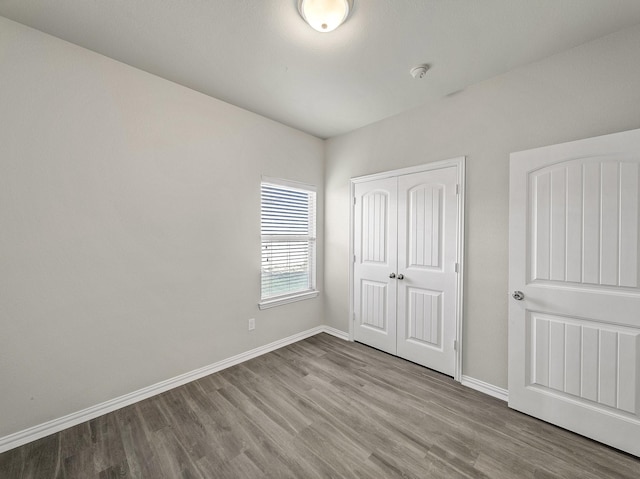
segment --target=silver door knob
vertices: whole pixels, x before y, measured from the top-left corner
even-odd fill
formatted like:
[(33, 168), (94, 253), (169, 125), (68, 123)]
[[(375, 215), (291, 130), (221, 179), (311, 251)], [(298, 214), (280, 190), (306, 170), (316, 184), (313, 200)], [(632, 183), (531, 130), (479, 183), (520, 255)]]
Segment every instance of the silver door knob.
[(389, 276), (389, 278), (393, 279), (396, 278), (396, 274), (395, 273), (391, 273)]
[(398, 274), (397, 279), (402, 280), (404, 279), (404, 275), (402, 274)]
[(515, 291), (512, 293), (512, 297), (516, 300), (520, 301), (524, 299), (524, 293), (521, 291)]

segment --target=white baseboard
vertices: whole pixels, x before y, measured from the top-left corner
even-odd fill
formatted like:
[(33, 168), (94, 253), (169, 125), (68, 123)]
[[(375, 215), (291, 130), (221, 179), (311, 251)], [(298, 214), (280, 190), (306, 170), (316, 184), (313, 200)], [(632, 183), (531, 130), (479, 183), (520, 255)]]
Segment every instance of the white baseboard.
[(140, 401), (243, 362), (323, 332), (327, 333), (342, 339), (348, 339), (348, 334), (328, 326), (319, 326), (251, 350), (212, 364), (118, 397), (76, 412), (0, 438), (0, 453), (4, 452), (79, 424)]
[(349, 334), (340, 330), (328, 326), (324, 326), (323, 328), (323, 332), (324, 332), (340, 339), (347, 341), (349, 340)]
[[(209, 365), (104, 402), (76, 412), (0, 438), (0, 453), (4, 452), (106, 414), (219, 371), (323, 332), (344, 340), (349, 340), (349, 334), (328, 326), (319, 326)], [(504, 401), (508, 401), (508, 391), (485, 382), (463, 375), (461, 383), (466, 386)]]
[(508, 390), (499, 387), (468, 376), (463, 375), (461, 380), (461, 384), (468, 387), (506, 402), (508, 401)]

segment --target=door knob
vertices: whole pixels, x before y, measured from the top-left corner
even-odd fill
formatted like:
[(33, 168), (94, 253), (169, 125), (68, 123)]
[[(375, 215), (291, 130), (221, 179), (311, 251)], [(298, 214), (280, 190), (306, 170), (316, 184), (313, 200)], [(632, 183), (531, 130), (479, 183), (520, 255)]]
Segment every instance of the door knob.
[(396, 274), (395, 273), (391, 273), (389, 276), (389, 278), (393, 279), (396, 278)]
[(524, 293), (521, 291), (515, 291), (512, 293), (512, 297), (516, 300), (520, 301), (524, 299)]
[(404, 275), (402, 274), (398, 274), (397, 278), (400, 280), (403, 280), (404, 279)]

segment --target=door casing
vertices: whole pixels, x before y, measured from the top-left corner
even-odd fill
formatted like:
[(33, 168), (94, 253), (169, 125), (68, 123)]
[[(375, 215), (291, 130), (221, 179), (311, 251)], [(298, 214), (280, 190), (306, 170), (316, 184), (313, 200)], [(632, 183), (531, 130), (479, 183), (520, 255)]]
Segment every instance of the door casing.
[(456, 343), (454, 380), (460, 382), (462, 378), (462, 343), (463, 294), (464, 276), (464, 216), (465, 194), (465, 163), (466, 157), (462, 156), (454, 158), (416, 166), (382, 172), (364, 176), (355, 177), (350, 180), (350, 203), (349, 208), (350, 214), (349, 267), (349, 340), (354, 341), (354, 319), (355, 315), (353, 282), (354, 278), (354, 230), (355, 184), (364, 182), (403, 175), (404, 175), (452, 167), (456, 167), (457, 171), (458, 198), (457, 211), (458, 219), (456, 239), (457, 261), (458, 266), (455, 321), (456, 335)]

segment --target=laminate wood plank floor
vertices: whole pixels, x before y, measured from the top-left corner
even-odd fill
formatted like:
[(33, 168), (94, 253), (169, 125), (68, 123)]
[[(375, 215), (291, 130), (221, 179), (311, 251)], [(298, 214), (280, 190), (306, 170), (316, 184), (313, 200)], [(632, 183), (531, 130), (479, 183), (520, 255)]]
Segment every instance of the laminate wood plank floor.
[(83, 478), (148, 478), (152, 479), (265, 478), (578, 478), (583, 479), (640, 478), (640, 460), (590, 440), (508, 409), (505, 403), (456, 383), (451, 378), (360, 344), (345, 342), (324, 333), (307, 339), (18, 448), (0, 455), (0, 479)]

